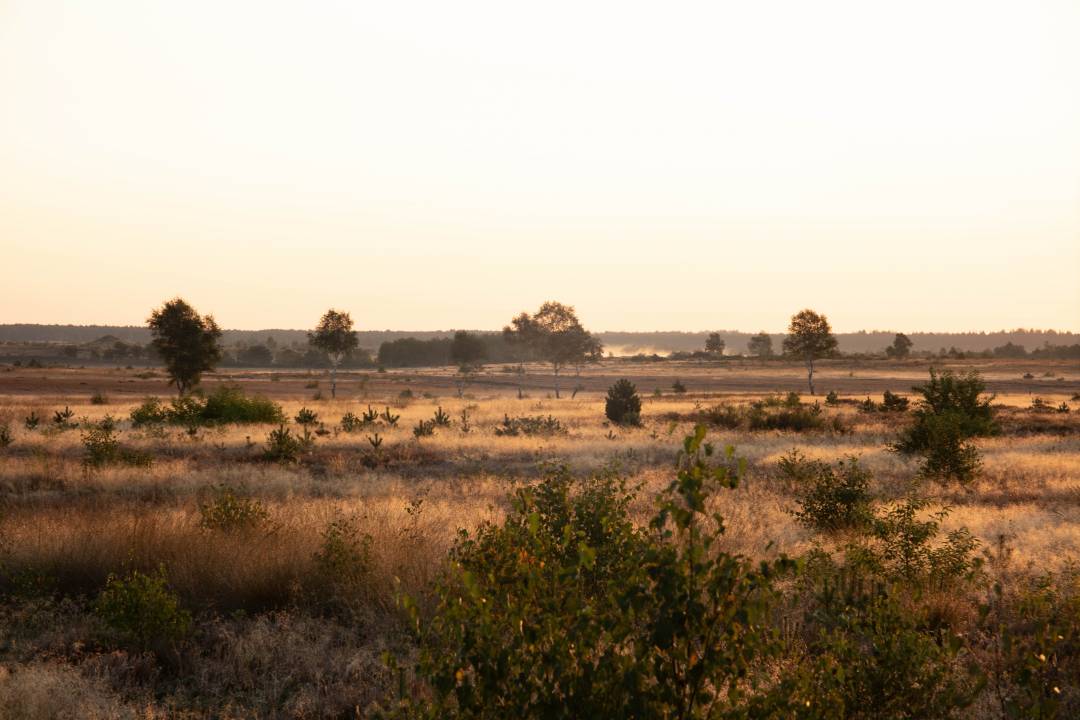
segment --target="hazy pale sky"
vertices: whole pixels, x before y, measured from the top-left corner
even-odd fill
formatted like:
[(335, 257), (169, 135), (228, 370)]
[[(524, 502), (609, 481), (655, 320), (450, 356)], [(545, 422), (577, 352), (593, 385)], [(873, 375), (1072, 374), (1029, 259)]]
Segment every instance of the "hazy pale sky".
[(139, 323), (163, 300), (179, 294), (230, 328), (310, 327), (329, 306), (350, 310), (360, 329), (496, 328), (549, 298), (573, 304), (591, 329), (783, 329), (792, 313), (808, 305), (829, 315), (835, 329), (957, 330), (1035, 327), (1080, 330), (1080, 4), (1077, 0), (652, 2), (208, 2), (0, 0), (0, 322)]

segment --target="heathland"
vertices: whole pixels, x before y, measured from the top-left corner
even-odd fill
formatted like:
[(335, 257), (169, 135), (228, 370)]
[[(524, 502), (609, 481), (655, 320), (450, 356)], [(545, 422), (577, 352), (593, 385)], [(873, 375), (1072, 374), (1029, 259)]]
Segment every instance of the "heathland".
[[(232, 422), (205, 409), (173, 408), (167, 379), (159, 368), (0, 367), (0, 540), (0, 717), (351, 717), (438, 695), (437, 683), (416, 668), (439, 669), (417, 628), (444, 618), (449, 574), (464, 552), (460, 533), (502, 527), (520, 511), (511, 498), (552, 478), (618, 477), (627, 516), (635, 528), (647, 528), (674, 477), (685, 437), (705, 426), (708, 440), (746, 460), (737, 486), (713, 491), (706, 503), (726, 528), (707, 551), (772, 563), (786, 556), (800, 563), (777, 581), (781, 596), (768, 609), (778, 645), (732, 683), (731, 707), (743, 707), (790, 679), (789, 697), (827, 698), (839, 716), (863, 717), (845, 693), (869, 697), (893, 692), (888, 668), (852, 665), (846, 679), (806, 664), (810, 656), (843, 658), (848, 640), (863, 654), (919, 658), (921, 692), (936, 693), (926, 717), (1074, 716), (1080, 709), (1077, 559), (1080, 553), (1080, 365), (1070, 360), (822, 360), (809, 397), (802, 363), (727, 358), (713, 361), (632, 362), (608, 359), (569, 373), (556, 400), (546, 367), (491, 364), (465, 379), (453, 368), (339, 372), (334, 400), (324, 372), (233, 369), (203, 376), (203, 397), (262, 398), (254, 422)], [(890, 449), (913, 419), (932, 361), (936, 370), (978, 370), (993, 408), (995, 431), (971, 438), (979, 466), (965, 482), (928, 476), (919, 457)], [(892, 551), (928, 559), (927, 578), (948, 559), (955, 575), (905, 586), (896, 618), (874, 599), (871, 620), (852, 624), (850, 607), (824, 634), (808, 634), (830, 606), (821, 599), (822, 557), (841, 567), (858, 549), (881, 553), (867, 576), (895, 588)], [(641, 400), (640, 424), (616, 424), (605, 418), (605, 392), (621, 377), (634, 383)], [(915, 716), (910, 686), (881, 701), (880, 717)], [(914, 645), (881, 650), (872, 633), (894, 620), (887, 639)], [(881, 408), (885, 390), (911, 402), (908, 408)], [(459, 687), (481, 670), (462, 668)], [(690, 668), (703, 661), (692, 652), (683, 661)]]

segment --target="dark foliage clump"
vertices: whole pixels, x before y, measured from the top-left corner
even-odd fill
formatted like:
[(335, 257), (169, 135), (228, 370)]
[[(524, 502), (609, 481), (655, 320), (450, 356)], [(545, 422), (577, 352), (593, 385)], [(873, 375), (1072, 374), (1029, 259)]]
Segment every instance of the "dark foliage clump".
[(640, 425), (641, 400), (637, 393), (636, 386), (627, 379), (621, 379), (609, 388), (606, 399), (605, 408), (605, 415), (609, 420), (618, 425)]

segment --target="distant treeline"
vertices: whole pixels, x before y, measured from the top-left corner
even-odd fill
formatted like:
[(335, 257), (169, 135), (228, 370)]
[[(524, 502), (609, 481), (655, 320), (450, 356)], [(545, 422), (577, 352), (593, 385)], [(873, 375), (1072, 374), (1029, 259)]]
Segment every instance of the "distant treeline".
[[(149, 347), (150, 335), (146, 327), (35, 325), (0, 325), (0, 358), (36, 357), (109, 362), (156, 362)], [(913, 355), (944, 357), (984, 356), (1001, 357), (1080, 358), (1080, 334), (1059, 331), (1020, 330), (985, 333), (910, 333)], [(359, 331), (360, 348), (344, 361), (343, 367), (369, 367), (450, 366), (452, 331)], [(256, 331), (225, 330), (222, 340), (226, 350), (222, 365), (235, 366), (324, 367), (327, 363), (325, 355), (309, 348), (306, 331), (269, 329)], [(604, 354), (652, 359), (672, 356), (677, 359), (701, 356), (708, 333), (668, 332), (601, 332), (595, 334), (604, 344)], [(894, 332), (836, 333), (841, 353), (855, 355), (879, 355), (893, 342)], [(500, 332), (475, 332), (484, 347), (484, 361), (494, 363), (517, 361), (516, 349), (508, 345)], [(719, 331), (728, 355), (745, 354), (751, 334), (733, 331)], [(771, 335), (775, 349), (781, 346), (784, 334)]]

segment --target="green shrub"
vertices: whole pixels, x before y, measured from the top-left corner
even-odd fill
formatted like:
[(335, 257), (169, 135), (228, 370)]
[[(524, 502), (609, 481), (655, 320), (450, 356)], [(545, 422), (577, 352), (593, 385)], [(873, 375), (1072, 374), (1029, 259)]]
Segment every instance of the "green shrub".
[(152, 465), (153, 457), (148, 453), (125, 448), (121, 446), (115, 420), (107, 414), (103, 419), (95, 423), (87, 423), (81, 439), (84, 447), (83, 465), (88, 468), (100, 468), (108, 465), (123, 464), (146, 467)]
[(202, 423), (211, 424), (261, 424), (280, 423), (285, 419), (280, 406), (266, 398), (257, 395), (247, 396), (239, 386), (218, 386), (207, 396), (201, 414)]
[(928, 447), (923, 451), (924, 461), (919, 471), (922, 476), (943, 481), (955, 480), (963, 484), (971, 483), (980, 470), (982, 464), (978, 450), (972, 443), (967, 441), (962, 421), (953, 413), (942, 415), (927, 416), (922, 422), (922, 431), (927, 439)]
[(363, 421), (353, 413), (349, 411), (342, 416), (340, 423), (340, 427), (344, 432), (351, 433), (361, 429), (364, 425)]
[[(1036, 577), (1033, 582), (1009, 593), (999, 584), (995, 585), (990, 601), (982, 610), (980, 629), (991, 641), (996, 661), (992, 666), (989, 681), (990, 691), (1003, 718), (1039, 718), (1072, 717), (1080, 703), (1075, 690), (1075, 678), (1080, 677), (1080, 576), (1074, 567), (1056, 575)], [(1066, 695), (1072, 689), (1072, 698)]]
[(450, 415), (443, 410), (441, 406), (439, 406), (433, 416), (432, 421), (435, 426), (444, 427), (450, 427), (452, 423)]
[(505, 414), (501, 425), (496, 427), (494, 432), (498, 436), (515, 436), (522, 435), (531, 436), (535, 435), (546, 436), (565, 434), (567, 430), (558, 419), (552, 416), (521, 416), (512, 418)]
[(909, 402), (908, 398), (897, 395), (886, 389), (883, 395), (883, 399), (881, 405), (881, 410), (887, 412), (906, 412), (909, 406)]
[(827, 464), (819, 462), (800, 463), (792, 462), (786, 468), (790, 473), (794, 469), (805, 476), (797, 493), (800, 509), (793, 513), (800, 523), (814, 529), (828, 532), (865, 527), (872, 518), (869, 492), (870, 472), (859, 465), (856, 456), (837, 462), (835, 470)]
[(520, 490), (514, 497), (511, 511), (501, 525), (483, 523), (474, 534), (463, 533), (454, 549), (451, 573), (435, 587), (438, 605), (430, 622), (422, 622), (415, 606), (407, 602), (420, 633), (421, 651), (416, 672), (429, 689), (398, 709), (402, 716), (453, 718), (510, 717), (520, 718), (713, 717), (748, 706), (747, 697), (767, 681), (767, 664), (780, 648), (777, 635), (767, 628), (768, 610), (774, 598), (773, 577), (791, 567), (787, 561), (757, 564), (715, 548), (723, 524), (703, 511), (714, 489), (736, 486), (739, 466), (730, 450), (719, 465), (712, 464), (713, 447), (705, 443), (703, 426), (684, 442), (678, 471), (648, 529), (636, 528), (627, 510), (633, 497), (620, 479), (607, 474), (578, 483), (558, 472), (533, 489)]
[(313, 557), (323, 589), (320, 601), (332, 609), (345, 611), (354, 615), (361, 610), (368, 594), (372, 565), (371, 547), (373, 538), (360, 531), (358, 518), (354, 516), (339, 515), (329, 522), (323, 532), (320, 546)]
[(305, 426), (313, 425), (318, 423), (318, 414), (306, 407), (302, 407), (294, 418), (294, 420), (298, 425)]
[(131, 411), (129, 416), (133, 427), (139, 427), (163, 424), (170, 420), (168, 410), (164, 407), (159, 399), (154, 397), (148, 397), (138, 406)]
[(956, 718), (961, 710), (971, 705), (981, 687), (979, 673), (960, 661), (964, 641), (955, 633), (939, 633), (927, 628), (932, 623), (924, 606), (911, 607), (909, 589), (882, 581), (850, 567), (834, 567), (824, 572), (804, 610), (802, 660), (779, 685), (799, 710), (790, 717), (809, 718)]
[(798, 395), (792, 393), (795, 399), (793, 404), (790, 396), (781, 404), (770, 404), (769, 400), (752, 402), (747, 413), (748, 427), (751, 431), (774, 430), (801, 432), (826, 429), (826, 423), (819, 405), (803, 405), (798, 402)]
[(106, 586), (99, 595), (94, 605), (95, 613), (122, 641), (144, 651), (156, 645), (174, 643), (187, 635), (191, 627), (191, 615), (180, 606), (178, 597), (168, 588), (166, 575), (163, 566), (154, 574), (147, 575), (134, 570), (124, 578), (109, 576)]
[(839, 404), (839, 397), (835, 391), (830, 391), (826, 396), (825, 400), (825, 404), (830, 406), (834, 406)]
[(74, 412), (66, 405), (62, 411), (55, 411), (52, 422), (55, 427), (60, 430), (66, 430), (75, 428), (78, 424), (70, 422), (74, 416)]
[(637, 393), (635, 385), (628, 379), (620, 379), (609, 388), (605, 404), (605, 415), (612, 422), (618, 425), (640, 425), (641, 400)]
[(859, 407), (860, 411), (867, 413), (872, 413), (877, 411), (877, 406), (875, 402), (868, 396), (863, 402), (859, 403)]
[(156, 397), (146, 398), (143, 403), (131, 411), (130, 416), (133, 426), (137, 427), (170, 424), (191, 428), (217, 424), (246, 424), (279, 423), (284, 421), (284, 415), (280, 406), (264, 397), (246, 395), (241, 388), (234, 386), (218, 386), (205, 399), (190, 395), (174, 398), (167, 407)]
[(704, 419), (711, 425), (722, 428), (729, 429), (735, 429), (741, 427), (744, 423), (746, 414), (744, 409), (734, 405), (720, 404), (704, 410)]
[(925, 458), (920, 474), (945, 480), (955, 479), (965, 483), (973, 479), (981, 466), (977, 447), (966, 441), (970, 438), (995, 434), (998, 430), (991, 404), (993, 396), (983, 397), (986, 385), (975, 370), (959, 375), (947, 370), (939, 375), (931, 368), (929, 383), (913, 388), (923, 396), (914, 414), (914, 423), (903, 431), (890, 449), (907, 454), (922, 454)]
[(232, 489), (222, 484), (205, 492), (198, 505), (198, 511), (200, 516), (199, 525), (209, 530), (230, 532), (255, 528), (265, 523), (269, 516), (268, 510), (258, 500), (240, 496)]
[(963, 438), (993, 435), (998, 431), (991, 402), (994, 396), (984, 397), (985, 384), (976, 371), (959, 374), (949, 371), (938, 374), (931, 368), (929, 383), (912, 389), (923, 396), (914, 413), (915, 422), (901, 434), (893, 448), (905, 453), (918, 453), (931, 448), (931, 418), (952, 417), (951, 423)]
[(266, 446), (263, 455), (265, 460), (283, 463), (298, 463), (303, 454), (311, 449), (315, 441), (306, 427), (303, 435), (293, 435), (290, 429), (283, 424), (268, 434)]

